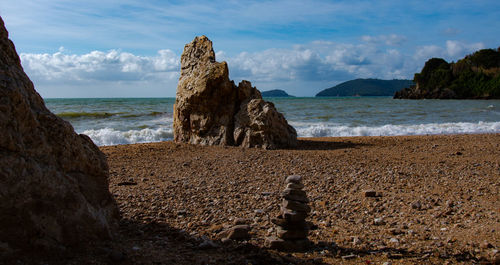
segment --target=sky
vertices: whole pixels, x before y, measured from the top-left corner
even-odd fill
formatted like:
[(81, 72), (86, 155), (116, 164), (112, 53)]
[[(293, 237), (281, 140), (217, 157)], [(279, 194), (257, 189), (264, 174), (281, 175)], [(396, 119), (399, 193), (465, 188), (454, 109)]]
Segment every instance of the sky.
[(227, 61), (231, 79), (235, 81), (248, 80), (260, 90), (282, 89), (295, 96), (312, 96), (324, 89), (355, 78), (412, 79), (415, 72), (419, 72), (428, 58), (439, 57), (453, 62), (481, 48), (498, 48), (500, 44), (500, 2), (479, 0), (407, 1), (386, 0), (382, 1), (323, 1), (319, 0), (237, 1), (97, 0), (76, 1), (72, 0), (1, 0), (0, 14), (21, 58), (23, 67), (35, 85), (35, 89), (45, 98), (78, 97), (175, 97), (183, 47), (197, 36), (205, 35), (212, 40), (217, 61)]

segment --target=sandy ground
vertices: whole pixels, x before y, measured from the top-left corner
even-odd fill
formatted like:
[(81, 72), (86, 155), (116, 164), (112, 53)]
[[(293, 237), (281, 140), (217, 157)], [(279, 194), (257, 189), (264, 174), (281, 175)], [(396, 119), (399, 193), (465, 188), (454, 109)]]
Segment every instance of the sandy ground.
[[(113, 242), (96, 243), (88, 249), (57, 260), (66, 264), (267, 264), (440, 264), (500, 262), (500, 134), (476, 135), (383, 137), (319, 138), (301, 139), (298, 147), (290, 150), (267, 150), (212, 146), (194, 146), (169, 142), (102, 147), (110, 167), (110, 190), (118, 203), (122, 217), (120, 232)], [(311, 201), (312, 214), (308, 219), (318, 226), (310, 232), (309, 238), (313, 244), (306, 252), (282, 252), (264, 248), (264, 238), (275, 233), (275, 226), (269, 220), (278, 214), (285, 177), (292, 174), (303, 175), (306, 191)], [(235, 218), (246, 218), (251, 226), (251, 239), (246, 241), (222, 241), (218, 233), (232, 224)], [(376, 190), (378, 197), (365, 197), (366, 190)]]

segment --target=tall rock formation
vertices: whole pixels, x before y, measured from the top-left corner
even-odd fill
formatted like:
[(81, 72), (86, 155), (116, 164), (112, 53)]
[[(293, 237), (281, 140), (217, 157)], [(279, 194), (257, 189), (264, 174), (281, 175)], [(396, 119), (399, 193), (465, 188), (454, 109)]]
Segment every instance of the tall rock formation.
[(8, 38), (8, 33), (0, 17), (0, 205), (0, 244), (4, 249), (16, 249), (31, 250), (40, 248), (45, 249), (57, 249), (61, 247), (74, 246), (90, 240), (109, 238), (112, 234), (118, 218), (118, 209), (108, 189), (108, 168), (105, 156), (87, 136), (76, 134), (72, 126), (52, 113), (45, 107), (44, 102), (23, 70), (19, 57), (12, 42)]
[(247, 147), (258, 147), (269, 149), (292, 147), (296, 145), (296, 130), (289, 125), (283, 115), (279, 113), (271, 102), (264, 101), (259, 91), (247, 81), (241, 81), (237, 87), (229, 78), (227, 62), (216, 62), (211, 40), (204, 36), (196, 37), (191, 43), (185, 46), (181, 59), (181, 73), (177, 89), (176, 100), (174, 107), (174, 141), (179, 142), (185, 142), (193, 144), (210, 145), (233, 145)]

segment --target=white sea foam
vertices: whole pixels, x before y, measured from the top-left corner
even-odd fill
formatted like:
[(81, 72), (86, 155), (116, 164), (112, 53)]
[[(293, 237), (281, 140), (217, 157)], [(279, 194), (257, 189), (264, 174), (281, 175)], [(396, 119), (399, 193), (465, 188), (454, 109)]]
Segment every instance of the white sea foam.
[(101, 146), (124, 144), (155, 142), (170, 140), (173, 138), (172, 128), (166, 127), (160, 127), (162, 128), (153, 129), (147, 128), (140, 130), (119, 131), (112, 128), (108, 128), (93, 130), (86, 130), (82, 133), (89, 136), (93, 140), (96, 145)]
[[(385, 136), (408, 135), (443, 134), (451, 134), (500, 133), (500, 122), (485, 122), (469, 123), (465, 122), (453, 123), (438, 123), (411, 125), (401, 125), (365, 126), (349, 126), (338, 124), (291, 122), (291, 125), (295, 127), (299, 137), (331, 137), (364, 136)], [(87, 130), (82, 133), (87, 135), (99, 146), (140, 143), (165, 141), (173, 139), (172, 127), (162, 127), (155, 129), (146, 128), (141, 130), (120, 131), (112, 128), (107, 128), (95, 130)]]
[(299, 137), (328, 137), (351, 136), (385, 136), (408, 135), (442, 134), (459, 134), (494, 133), (500, 133), (500, 122), (484, 122), (470, 123), (466, 122), (452, 123), (438, 123), (407, 125), (386, 125), (369, 127), (371, 126), (349, 126), (337, 124), (322, 124), (293, 123), (292, 121), (291, 125), (294, 126)]

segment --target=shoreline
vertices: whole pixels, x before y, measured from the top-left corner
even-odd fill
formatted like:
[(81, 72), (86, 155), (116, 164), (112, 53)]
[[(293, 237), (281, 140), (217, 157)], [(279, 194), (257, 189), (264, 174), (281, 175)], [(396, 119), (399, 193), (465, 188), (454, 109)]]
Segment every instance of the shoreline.
[[(298, 141), (306, 142), (309, 141), (319, 141), (323, 140), (327, 141), (340, 140), (346, 140), (360, 138), (382, 138), (386, 137), (389, 138), (422, 137), (452, 137), (456, 136), (493, 135), (500, 135), (500, 132), (493, 132), (489, 133), (464, 133), (442, 134), (425, 134), (403, 135), (386, 135), (372, 136), (374, 135), (366, 136), (333, 136), (311, 137), (297, 137)], [(106, 145), (98, 146), (100, 149), (104, 149), (108, 147), (122, 146), (143, 145), (159, 143), (174, 143), (172, 138), (168, 140), (149, 142), (132, 143), (111, 145)], [(243, 148), (236, 146), (220, 146), (218, 147), (235, 148)], [(274, 149), (277, 150), (293, 150), (297, 148), (283, 148), (281, 149)], [(188, 145), (185, 143), (177, 143), (175, 144)], [(210, 147), (201, 145), (198, 147)], [(248, 148), (251, 149), (259, 149), (257, 148)], [(192, 146), (198, 146), (197, 144)], [(265, 150), (268, 151), (273, 151), (271, 150)]]
[[(275, 105), (285, 116), (290, 125), (295, 128), (299, 137), (321, 137), (378, 136), (382, 135), (395, 136), (437, 134), (467, 134), (500, 133), (500, 122), (498, 114), (499, 101), (471, 101), (465, 104), (464, 102), (438, 101), (404, 102), (382, 97), (382, 98), (336, 99), (327, 100), (314, 98), (304, 99), (295, 102), (285, 99), (276, 100)], [(103, 100), (53, 100), (46, 105), (56, 113), (62, 114), (63, 118), (70, 122), (78, 133), (87, 134), (98, 146), (165, 141), (173, 138), (173, 118), (172, 114), (174, 99), (127, 99)]]
[[(250, 148), (177, 144), (173, 141), (99, 147), (107, 156), (110, 169), (110, 190), (118, 203), (122, 217), (121, 234), (117, 244), (133, 263), (145, 262), (148, 256), (166, 263), (185, 264), (199, 263), (209, 258), (222, 265), (243, 262), (254, 254), (256, 259), (276, 261), (323, 264), (374, 262), (380, 263), (397, 259), (398, 264), (461, 262), (468, 263), (495, 259), (500, 247), (500, 201), (500, 134), (482, 134), (300, 138), (296, 149), (265, 150)], [(263, 248), (264, 238), (274, 233), (275, 226), (269, 221), (279, 213), (280, 195), (285, 177), (292, 174), (302, 175), (313, 213), (309, 219), (319, 227), (308, 235), (314, 246), (309, 252), (289, 254)], [(244, 243), (232, 242), (221, 243), (219, 233), (237, 218), (250, 220), (252, 238)], [(364, 196), (364, 190), (375, 190), (383, 196), (374, 198)], [(198, 246), (205, 241), (213, 242), (217, 246), (204, 249)], [(136, 226), (145, 227), (137, 235)]]

